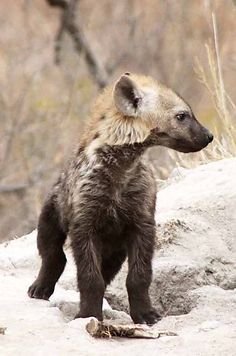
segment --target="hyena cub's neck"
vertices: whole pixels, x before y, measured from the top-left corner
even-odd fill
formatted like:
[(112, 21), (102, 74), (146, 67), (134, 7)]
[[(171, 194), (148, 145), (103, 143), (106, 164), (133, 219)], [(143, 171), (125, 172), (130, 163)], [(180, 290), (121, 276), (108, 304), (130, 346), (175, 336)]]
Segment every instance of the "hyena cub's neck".
[(73, 161), (73, 167), (78, 170), (84, 173), (88, 176), (92, 176), (94, 181), (97, 179), (106, 185), (107, 183), (112, 188), (116, 189), (117, 185), (123, 185), (132, 178), (138, 168), (138, 164), (140, 161), (145, 150), (145, 145), (138, 143), (133, 144), (128, 144), (111, 146), (106, 144), (95, 149), (91, 155), (86, 152), (86, 147), (79, 147), (76, 157)]
[(119, 179), (127, 173), (132, 171), (132, 169), (136, 167), (137, 163), (141, 160), (143, 153), (145, 152), (146, 146), (144, 143), (133, 143), (135, 144), (112, 145), (105, 144), (100, 146), (93, 150), (92, 155), (89, 148), (85, 147), (80, 147), (77, 152), (77, 156), (80, 162), (84, 162), (86, 166), (90, 168), (90, 170), (102, 170), (107, 172), (111, 178)]
[(110, 145), (106, 145), (102, 146), (97, 149), (97, 156), (104, 166), (110, 167), (110, 170), (119, 170), (121, 171), (128, 170), (137, 164), (137, 163), (141, 158), (146, 148), (143, 143), (133, 143), (135, 144), (130, 144), (116, 145), (112, 146)]
[(136, 166), (148, 146), (146, 141), (149, 131), (144, 124), (143, 125), (138, 117), (136, 119), (123, 116), (114, 109), (107, 113), (94, 116), (88, 126), (81, 143), (84, 158), (90, 167), (98, 167), (98, 166), (106, 168), (110, 175), (114, 172), (116, 177), (121, 176), (127, 171), (129, 171)]

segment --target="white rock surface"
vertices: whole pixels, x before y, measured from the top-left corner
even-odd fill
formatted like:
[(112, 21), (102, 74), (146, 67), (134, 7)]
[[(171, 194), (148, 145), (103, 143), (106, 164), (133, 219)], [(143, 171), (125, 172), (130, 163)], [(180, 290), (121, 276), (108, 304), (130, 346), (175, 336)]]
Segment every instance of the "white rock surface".
[[(85, 330), (86, 319), (72, 320), (78, 308), (79, 295), (74, 288), (75, 284), (75, 268), (69, 252), (68, 257), (69, 262), (50, 302), (28, 298), (26, 290), (36, 276), (40, 261), (37, 253), (35, 232), (22, 238), (0, 245), (0, 327), (7, 327), (5, 335), (0, 335), (0, 355), (7, 356), (49, 355), (56, 356), (72, 355), (89, 356), (126, 355), (137, 356), (141, 355), (172, 356), (234, 356), (236, 348), (236, 196), (236, 159), (228, 159), (190, 170), (181, 171), (181, 175), (175, 172), (167, 186), (159, 192), (156, 218), (158, 226), (159, 247), (154, 260), (154, 279), (152, 287), (152, 294), (156, 307), (163, 313), (174, 313), (189, 312), (188, 314), (167, 316), (155, 327), (177, 332), (178, 336), (165, 337), (155, 340), (135, 340), (127, 339), (97, 340), (91, 337)], [(124, 305), (127, 299), (124, 286), (124, 270), (110, 288), (110, 292), (119, 304), (121, 297)], [(125, 314), (111, 311), (105, 301), (106, 315), (129, 321), (129, 317)]]
[[(158, 193), (157, 198), (156, 220), (157, 224), (157, 243), (159, 248), (156, 252), (153, 262), (153, 283), (151, 287), (151, 293), (154, 303), (161, 314), (181, 314), (190, 311), (194, 302), (188, 295), (187, 291), (206, 285), (217, 285), (225, 289), (236, 289), (236, 158), (219, 161), (201, 166), (192, 170), (181, 170), (179, 175), (177, 170), (163, 189)], [(114, 305), (127, 307), (127, 302), (124, 279), (127, 271), (126, 265), (109, 289), (109, 296), (115, 301)]]

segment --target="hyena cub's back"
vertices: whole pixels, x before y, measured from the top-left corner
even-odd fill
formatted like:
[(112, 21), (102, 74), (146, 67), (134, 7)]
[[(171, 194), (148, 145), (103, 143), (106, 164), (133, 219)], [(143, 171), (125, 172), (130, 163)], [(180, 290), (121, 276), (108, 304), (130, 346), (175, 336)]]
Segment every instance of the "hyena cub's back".
[(80, 311), (76, 317), (94, 316), (102, 321), (102, 302), (105, 289), (119, 270), (124, 260), (128, 255), (129, 270), (126, 282), (129, 300), (131, 316), (134, 322), (152, 324), (158, 320), (159, 316), (151, 305), (148, 290), (151, 280), (151, 262), (153, 251), (155, 232), (154, 214), (156, 190), (153, 174), (143, 161), (143, 154), (147, 148), (156, 145), (162, 145), (183, 152), (191, 152), (201, 150), (214, 138), (196, 119), (190, 107), (177, 94), (148, 77), (126, 73), (117, 82), (114, 87), (107, 88), (100, 96), (96, 102), (84, 136), (76, 153), (61, 176), (44, 206), (39, 219), (38, 232), (38, 248), (43, 261), (38, 277), (28, 291), (29, 297), (48, 299), (54, 290), (55, 284), (63, 271), (66, 259), (62, 248), (67, 235), (71, 236), (71, 244), (77, 268), (77, 277), (80, 294)]

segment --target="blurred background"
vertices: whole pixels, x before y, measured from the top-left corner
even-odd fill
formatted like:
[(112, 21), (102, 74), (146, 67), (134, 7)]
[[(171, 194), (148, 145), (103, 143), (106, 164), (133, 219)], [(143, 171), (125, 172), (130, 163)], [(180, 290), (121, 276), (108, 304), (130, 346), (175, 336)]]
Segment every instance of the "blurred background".
[(230, 157), (236, 154), (236, 5), (233, 0), (98, 0), (10, 0), (0, 2), (0, 241), (23, 235), (35, 228), (43, 199), (74, 146), (79, 142), (90, 106), (99, 91), (107, 84), (117, 79), (122, 72), (131, 71), (151, 75), (178, 92), (191, 106), (199, 120), (214, 132), (216, 138), (207, 150), (190, 155), (178, 154), (173, 151), (161, 148), (151, 149), (146, 158), (155, 165), (158, 180), (167, 179), (174, 167), (190, 167), (218, 159)]

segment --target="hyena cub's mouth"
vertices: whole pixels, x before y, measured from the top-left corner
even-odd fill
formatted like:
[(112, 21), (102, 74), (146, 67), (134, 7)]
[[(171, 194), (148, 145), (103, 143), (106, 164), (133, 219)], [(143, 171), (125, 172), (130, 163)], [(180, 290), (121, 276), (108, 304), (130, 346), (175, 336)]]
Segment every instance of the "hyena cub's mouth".
[(189, 140), (178, 138), (173, 137), (170, 135), (164, 132), (160, 132), (155, 135), (156, 136), (154, 140), (156, 144), (170, 148), (180, 152), (186, 153), (197, 152), (206, 147), (213, 139), (213, 134), (212, 136), (209, 132), (209, 135), (204, 135), (204, 137), (200, 139)]
[(197, 152), (201, 150), (207, 146), (209, 142), (205, 141), (204, 141), (200, 143), (195, 144), (191, 142), (187, 142), (183, 140), (179, 139), (175, 139), (175, 143), (174, 143), (172, 148), (180, 152), (186, 153), (190, 153)]

